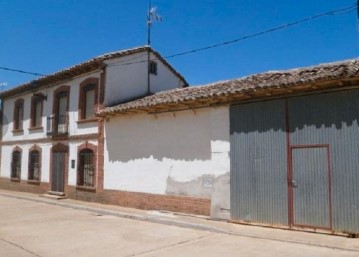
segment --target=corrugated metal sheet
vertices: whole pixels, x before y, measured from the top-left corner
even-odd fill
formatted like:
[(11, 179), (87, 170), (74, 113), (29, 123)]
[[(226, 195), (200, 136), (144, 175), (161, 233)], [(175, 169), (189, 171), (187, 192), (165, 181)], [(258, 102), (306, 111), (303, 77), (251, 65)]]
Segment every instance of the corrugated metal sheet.
[(289, 100), (289, 109), (291, 140), (291, 144), (298, 145), (328, 144), (331, 174), (332, 204), (332, 217), (333, 229), (337, 231), (342, 231), (355, 233), (359, 233), (359, 128), (358, 124), (359, 112), (359, 90), (347, 91), (323, 94), (294, 98)]
[(231, 157), (231, 219), (246, 221), (258, 222), (270, 224), (288, 224), (287, 173), (285, 119), (285, 103), (282, 99), (277, 101), (259, 102), (255, 103), (232, 106), (230, 112), (231, 132), (231, 149), (230, 153)]
[(330, 229), (331, 228), (329, 183), (328, 148), (324, 146), (325, 147), (310, 147), (292, 148), (292, 155), (293, 189), (293, 212), (294, 224), (313, 227), (318, 227)]

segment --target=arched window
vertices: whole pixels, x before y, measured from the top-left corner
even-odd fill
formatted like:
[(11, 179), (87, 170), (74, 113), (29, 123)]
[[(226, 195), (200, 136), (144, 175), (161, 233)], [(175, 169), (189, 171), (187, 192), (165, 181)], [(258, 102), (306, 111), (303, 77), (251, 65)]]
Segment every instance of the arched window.
[(11, 168), (12, 166), (11, 173), (11, 178), (14, 179), (20, 179), (21, 177), (21, 151), (17, 150), (14, 150), (12, 154), (12, 159)]
[(80, 84), (79, 103), (79, 121), (84, 121), (91, 120), (95, 118), (95, 109), (97, 108), (98, 88), (99, 78), (87, 78)]
[(90, 187), (94, 187), (95, 177), (95, 167), (94, 152), (90, 149), (84, 149), (79, 152), (78, 165), (78, 176), (77, 185), (79, 186)]
[(41, 157), (40, 152), (37, 150), (33, 150), (29, 152), (29, 165), (28, 176), (28, 180), (36, 181), (40, 181), (41, 167), (40, 159)]
[(24, 100), (22, 99), (17, 99), (14, 105), (14, 113), (13, 130), (16, 131), (21, 131), (23, 128), (23, 124), (24, 106)]

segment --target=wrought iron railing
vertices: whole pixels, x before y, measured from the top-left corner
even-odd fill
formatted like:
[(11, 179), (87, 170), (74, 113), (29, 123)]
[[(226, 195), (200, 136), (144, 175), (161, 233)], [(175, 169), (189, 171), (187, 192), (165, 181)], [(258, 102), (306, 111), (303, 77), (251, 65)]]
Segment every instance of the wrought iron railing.
[(68, 134), (68, 119), (67, 115), (59, 115), (57, 116), (51, 116), (47, 117), (47, 131), (46, 129), (47, 135), (64, 135)]

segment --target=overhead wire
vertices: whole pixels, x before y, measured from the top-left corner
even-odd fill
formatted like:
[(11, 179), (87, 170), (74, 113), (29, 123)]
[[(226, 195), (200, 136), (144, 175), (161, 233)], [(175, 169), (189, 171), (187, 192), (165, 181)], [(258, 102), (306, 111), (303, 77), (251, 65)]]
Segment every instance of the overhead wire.
[[(333, 10), (322, 13), (304, 18), (303, 19), (288, 23), (275, 27), (259, 32), (243, 36), (235, 39), (214, 44), (182, 52), (169, 55), (163, 57), (164, 59), (168, 59), (176, 57), (190, 54), (211, 49), (236, 43), (242, 41), (260, 36), (271, 33), (291, 27), (299, 25), (313, 20), (328, 16), (346, 14), (356, 10), (357, 10), (359, 14), (358, 2), (353, 5), (348, 7)], [(0, 66), (0, 70), (4, 70), (13, 72), (17, 72), (25, 74), (33, 75), (42, 77), (46, 75), (40, 73), (32, 72), (16, 69), (9, 68)], [(108, 64), (108, 66), (123, 66), (149, 62), (145, 60), (130, 62), (127, 59), (126, 62), (121, 61), (116, 63)], [(158, 58), (151, 58), (150, 61), (154, 61), (159, 60)], [(136, 57), (129, 60), (134, 60), (140, 57)]]

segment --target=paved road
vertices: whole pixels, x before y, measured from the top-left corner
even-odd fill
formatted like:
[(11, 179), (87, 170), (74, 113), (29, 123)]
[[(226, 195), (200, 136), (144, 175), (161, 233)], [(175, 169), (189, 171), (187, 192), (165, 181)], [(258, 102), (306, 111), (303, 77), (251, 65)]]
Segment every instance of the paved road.
[(359, 256), (359, 252), (333, 249), (326, 247), (310, 246), (302, 244), (234, 235), (230, 235), (190, 229), (110, 216), (99, 216), (98, 214), (83, 210), (78, 210), (32, 201), (0, 196), (0, 257), (69, 257), (74, 256), (79, 257), (84, 256), (88, 257), (95, 256), (107, 257), (116, 256), (157, 256), (162, 257), (181, 256), (203, 256), (207, 257), (216, 256), (312, 256)]

